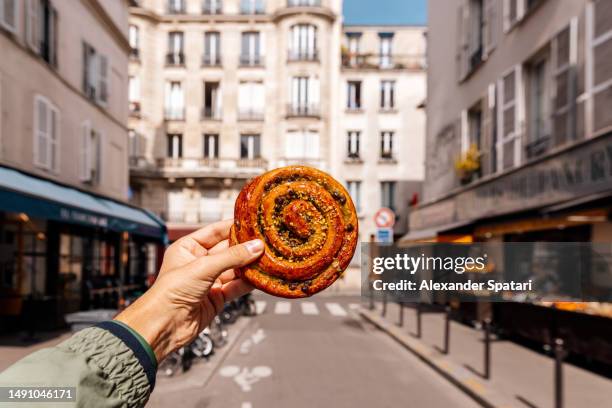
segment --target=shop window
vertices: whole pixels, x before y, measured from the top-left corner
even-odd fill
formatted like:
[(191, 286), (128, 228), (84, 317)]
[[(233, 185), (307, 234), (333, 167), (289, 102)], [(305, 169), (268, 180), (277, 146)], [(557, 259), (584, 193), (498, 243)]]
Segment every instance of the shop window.
[(59, 261), (59, 285), (64, 298), (69, 301), (75, 299), (80, 300), (83, 277), (83, 265), (84, 261), (83, 254), (83, 240), (81, 237), (67, 234), (60, 234)]

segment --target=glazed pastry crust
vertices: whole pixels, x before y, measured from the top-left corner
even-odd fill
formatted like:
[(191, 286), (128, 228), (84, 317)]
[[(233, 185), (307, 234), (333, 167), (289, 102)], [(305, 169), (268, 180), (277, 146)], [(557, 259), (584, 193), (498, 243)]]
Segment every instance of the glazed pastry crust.
[(236, 270), (236, 274), (260, 290), (279, 297), (297, 298), (310, 296), (328, 287), (343, 273), (352, 258), (356, 248), (358, 233), (358, 219), (353, 202), (344, 187), (329, 175), (317, 169), (304, 166), (290, 166), (270, 171), (251, 180), (240, 192), (235, 205), (234, 223), (230, 232), (230, 246), (258, 238), (265, 242), (265, 252), (256, 262)]

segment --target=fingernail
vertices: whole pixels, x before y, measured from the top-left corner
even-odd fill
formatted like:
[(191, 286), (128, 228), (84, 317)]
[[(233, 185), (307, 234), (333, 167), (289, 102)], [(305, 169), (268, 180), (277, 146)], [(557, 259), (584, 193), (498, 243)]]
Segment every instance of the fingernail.
[(244, 243), (244, 244), (248, 251), (252, 254), (257, 254), (263, 250), (264, 246), (263, 241), (259, 240), (260, 239), (256, 239), (254, 240), (248, 241)]

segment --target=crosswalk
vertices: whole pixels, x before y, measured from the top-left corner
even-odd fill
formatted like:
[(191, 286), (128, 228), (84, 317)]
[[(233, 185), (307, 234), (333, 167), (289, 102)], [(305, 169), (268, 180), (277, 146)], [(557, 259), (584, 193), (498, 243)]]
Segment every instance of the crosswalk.
[(340, 318), (349, 316), (347, 310), (355, 310), (360, 306), (356, 303), (350, 303), (345, 305), (335, 302), (325, 302), (324, 304), (307, 301), (294, 302), (290, 301), (272, 301), (258, 300), (256, 303), (256, 310), (258, 315), (265, 313), (269, 306), (273, 314), (278, 315), (289, 315), (297, 313), (308, 316), (316, 316), (325, 314)]

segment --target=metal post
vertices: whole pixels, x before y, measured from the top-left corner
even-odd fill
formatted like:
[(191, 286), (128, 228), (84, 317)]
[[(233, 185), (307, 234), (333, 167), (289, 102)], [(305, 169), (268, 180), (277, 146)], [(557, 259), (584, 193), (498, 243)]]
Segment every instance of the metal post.
[(486, 317), (483, 323), (484, 327), (484, 379), (490, 379), (491, 354), (490, 345), (490, 333), (491, 319)]
[(399, 306), (399, 318), (398, 325), (399, 327), (403, 327), (404, 319), (404, 306), (403, 302), (398, 302)]
[(448, 354), (450, 350), (449, 351), (450, 345), (450, 316), (451, 310), (450, 306), (446, 306), (445, 309), (445, 318), (444, 337), (444, 341), (443, 354)]
[(371, 280), (371, 276), (373, 269), (373, 260), (375, 256), (374, 248), (375, 242), (375, 234), (371, 234), (370, 237), (369, 255), (370, 267), (368, 272), (369, 294), (369, 310), (375, 310), (374, 297), (374, 293), (372, 284)]
[(421, 310), (421, 306), (420, 303), (417, 303), (416, 308), (416, 313), (417, 327), (416, 336), (417, 338), (421, 338), (422, 332)]
[(387, 296), (386, 291), (383, 291), (383, 299), (382, 306), (381, 317), (385, 317), (386, 316), (387, 306)]
[(564, 392), (563, 387), (563, 360), (566, 356), (566, 352), (564, 348), (564, 341), (560, 338), (556, 338), (554, 342), (555, 367), (554, 369), (555, 383), (555, 387), (554, 391), (555, 395), (555, 408), (563, 408), (563, 396)]

